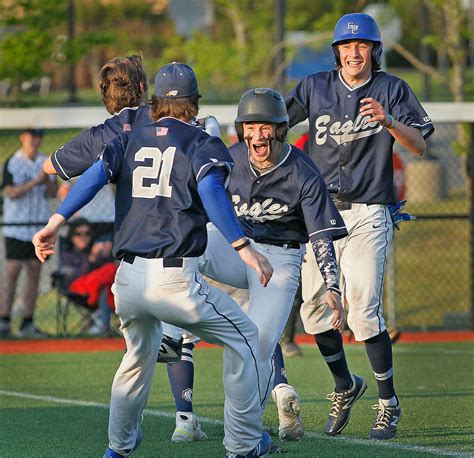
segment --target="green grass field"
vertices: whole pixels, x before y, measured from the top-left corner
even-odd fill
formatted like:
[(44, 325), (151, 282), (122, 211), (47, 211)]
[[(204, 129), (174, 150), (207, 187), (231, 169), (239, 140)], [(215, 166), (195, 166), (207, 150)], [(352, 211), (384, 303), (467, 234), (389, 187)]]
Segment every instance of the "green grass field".
[[(371, 442), (365, 439), (374, 417), (371, 407), (376, 401), (376, 388), (363, 347), (354, 345), (346, 347), (352, 370), (368, 378), (370, 388), (355, 407), (350, 424), (340, 438), (327, 438), (321, 432), (331, 404), (323, 398), (332, 388), (330, 376), (316, 350), (310, 347), (304, 348), (304, 358), (288, 359), (287, 370), (291, 382), (296, 386), (302, 398), (302, 414), (308, 434), (301, 442), (284, 444), (288, 457), (349, 456), (353, 457), (404, 456), (474, 456), (473, 412), (474, 404), (474, 343), (453, 344), (412, 344), (398, 345), (394, 348), (395, 356), (396, 384), (402, 402), (403, 414), (397, 439), (384, 443)], [(99, 457), (106, 446), (109, 391), (112, 378), (121, 357), (121, 352), (68, 354), (0, 355), (0, 457)], [(163, 365), (158, 366), (143, 425), (144, 440), (134, 457), (222, 457), (224, 453), (222, 444), (223, 392), (221, 384), (221, 350), (204, 348), (195, 351), (196, 370), (195, 411), (200, 417), (203, 428), (209, 436), (209, 441), (190, 444), (171, 444), (170, 439), (174, 426), (174, 407)], [(277, 412), (271, 400), (265, 415), (265, 424), (277, 427)]]

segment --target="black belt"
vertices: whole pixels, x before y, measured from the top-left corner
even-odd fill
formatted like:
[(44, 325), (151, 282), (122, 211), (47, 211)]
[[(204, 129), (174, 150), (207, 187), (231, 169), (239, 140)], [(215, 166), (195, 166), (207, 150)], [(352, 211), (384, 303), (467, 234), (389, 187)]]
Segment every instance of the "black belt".
[(301, 245), (300, 246), (300, 242), (296, 241), (282, 242), (269, 241), (263, 240), (255, 240), (256, 243), (266, 244), (274, 246), (283, 247), (285, 247), (289, 249), (299, 249)]
[(351, 202), (336, 200), (338, 199), (333, 199), (333, 201), (337, 209), (341, 211), (342, 210), (348, 210), (352, 208), (352, 204)]
[[(163, 263), (163, 267), (182, 267), (183, 265), (183, 258), (162, 258)], [(125, 254), (122, 259), (125, 263), (133, 264), (134, 261), (136, 257), (136, 255), (130, 254)]]

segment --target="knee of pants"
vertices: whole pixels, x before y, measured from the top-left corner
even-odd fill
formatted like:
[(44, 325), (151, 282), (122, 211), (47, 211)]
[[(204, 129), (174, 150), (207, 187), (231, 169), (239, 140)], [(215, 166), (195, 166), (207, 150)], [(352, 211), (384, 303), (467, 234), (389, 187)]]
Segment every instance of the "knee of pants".
[(275, 349), (279, 339), (279, 336), (274, 330), (267, 327), (266, 329), (259, 329), (258, 334), (259, 348), (261, 359), (267, 360), (271, 360), (275, 351)]
[(371, 337), (377, 335), (385, 329), (384, 321), (382, 315), (382, 306), (378, 307), (368, 307), (362, 310), (349, 308), (348, 318), (347, 321), (350, 328), (354, 334), (355, 339), (358, 341), (364, 341)]

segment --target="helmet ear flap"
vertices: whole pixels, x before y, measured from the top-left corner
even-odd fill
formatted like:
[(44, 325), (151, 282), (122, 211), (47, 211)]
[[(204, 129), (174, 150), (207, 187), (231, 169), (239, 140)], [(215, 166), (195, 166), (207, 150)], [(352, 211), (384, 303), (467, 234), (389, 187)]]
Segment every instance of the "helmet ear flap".
[(332, 45), (332, 49), (335, 57), (336, 65), (337, 66), (341, 66), (340, 57), (339, 49), (337, 44), (333, 44), (335, 45)]
[(244, 140), (243, 131), (243, 124), (240, 122), (235, 122), (234, 125), (235, 125), (235, 129), (239, 142), (241, 142)]
[(289, 128), (287, 123), (284, 123), (277, 125), (275, 132), (275, 136), (278, 141), (282, 143), (285, 142), (286, 138)]

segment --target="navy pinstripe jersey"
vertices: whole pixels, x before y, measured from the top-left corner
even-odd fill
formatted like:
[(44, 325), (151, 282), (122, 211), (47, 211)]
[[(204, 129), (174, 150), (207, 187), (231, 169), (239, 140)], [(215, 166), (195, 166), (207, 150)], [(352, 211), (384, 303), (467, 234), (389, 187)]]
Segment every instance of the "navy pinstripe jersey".
[(294, 241), (305, 243), (310, 239), (314, 240), (326, 236), (337, 239), (347, 235), (346, 227), (329, 194), (322, 178), (313, 161), (303, 152), (292, 145), (277, 167), (258, 175), (250, 165), (247, 145), (242, 142), (228, 148), (234, 163), (228, 189), (232, 196), (233, 206), (246, 235), (259, 243), (271, 242), (282, 243)]
[(139, 106), (141, 107), (124, 108), (118, 113), (105, 121), (104, 123), (85, 130), (53, 153), (51, 157), (52, 163), (56, 171), (61, 178), (67, 180), (73, 177), (80, 175), (92, 165), (95, 163), (104, 145), (112, 140), (118, 135), (151, 123), (148, 106)]
[(190, 125), (174, 118), (162, 118), (157, 122), (117, 137), (104, 148), (102, 155), (103, 162), (110, 181), (116, 184), (116, 215), (113, 253), (115, 257), (121, 258), (127, 253), (149, 258), (197, 257), (203, 254), (207, 244), (206, 222), (207, 216), (197, 190), (197, 184), (212, 166), (225, 166), (230, 173), (232, 166), (232, 159), (226, 147), (220, 138), (210, 136), (199, 128)]
[(401, 123), (419, 129), (426, 139), (434, 130), (433, 124), (407, 83), (395, 76), (382, 72), (372, 72), (371, 78), (360, 86), (351, 88), (343, 80), (338, 70), (312, 74), (306, 77), (293, 89), (285, 100), (287, 105), (291, 127), (308, 118), (309, 122), (309, 153), (321, 172), (331, 194), (336, 194), (339, 200), (371, 204), (395, 202), (392, 157), (394, 137), (378, 122), (367, 122), (368, 116), (362, 117), (359, 113), (362, 98), (371, 97), (381, 103), (385, 110)]

